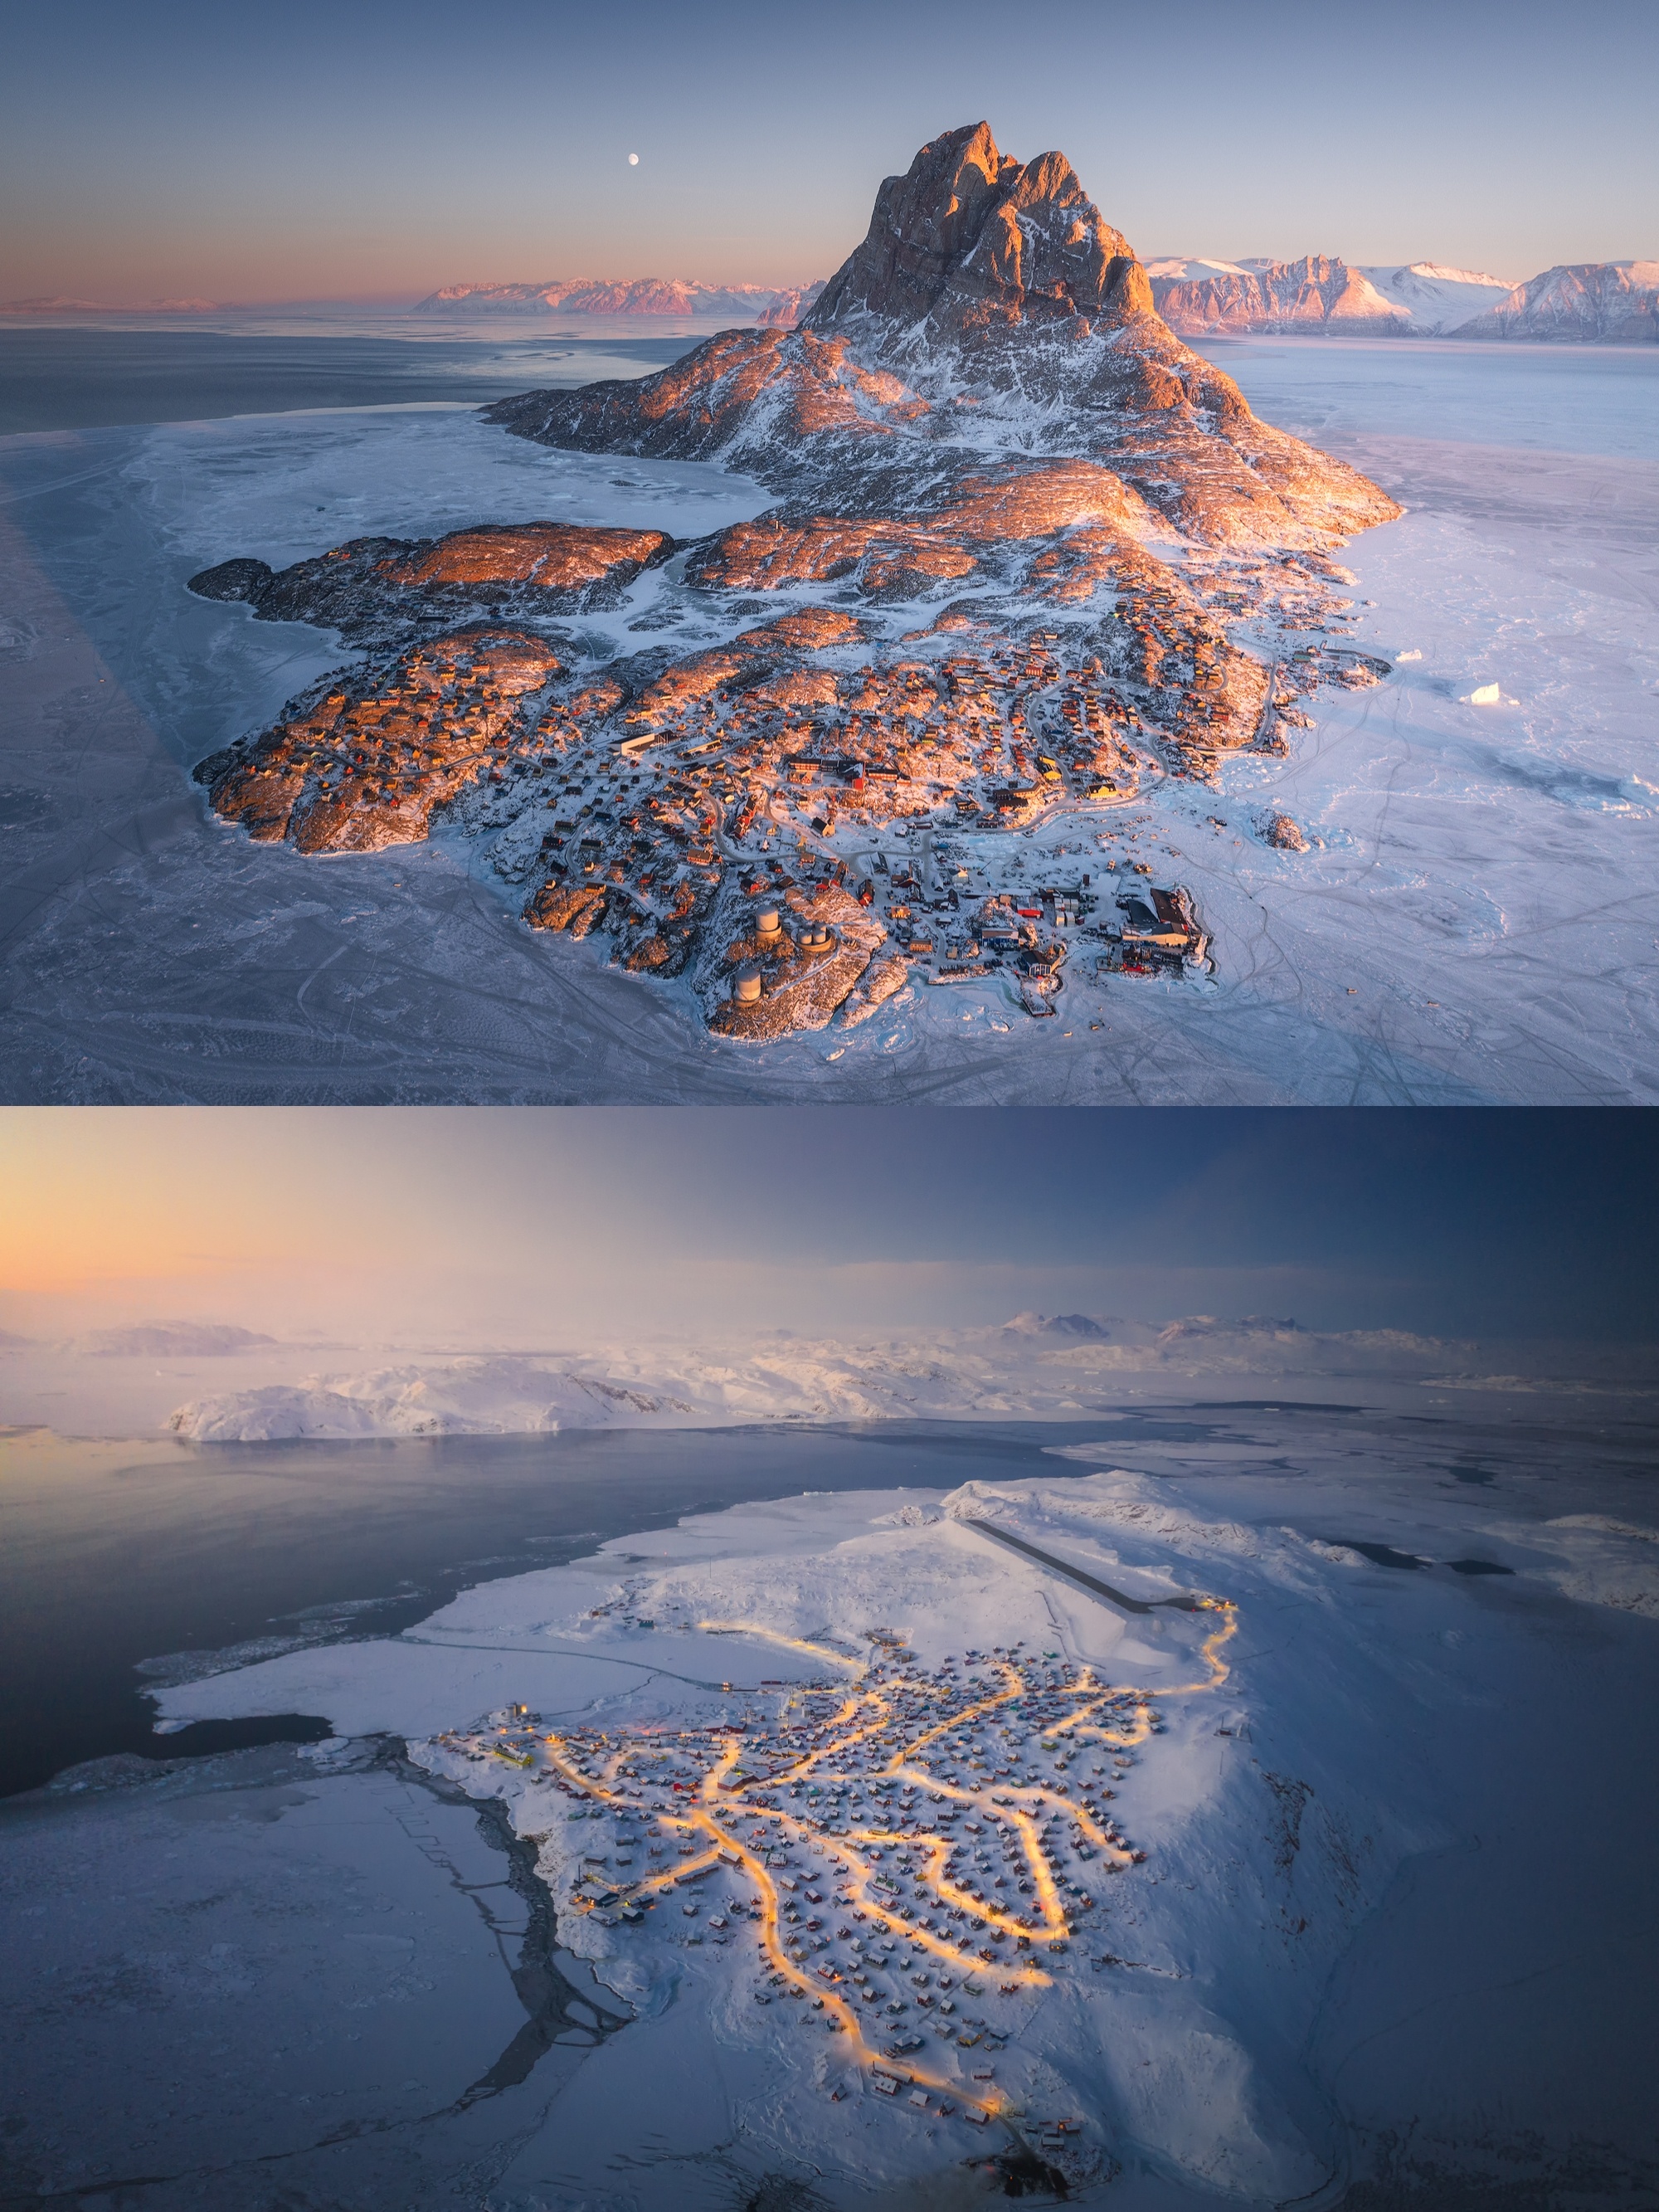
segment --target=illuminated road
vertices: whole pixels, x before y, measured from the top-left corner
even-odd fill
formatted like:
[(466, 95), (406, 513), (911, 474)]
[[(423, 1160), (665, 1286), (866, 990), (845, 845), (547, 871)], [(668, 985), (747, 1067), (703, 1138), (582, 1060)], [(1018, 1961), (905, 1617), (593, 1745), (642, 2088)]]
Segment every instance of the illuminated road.
[[(552, 1732), (533, 1747), (550, 1779), (654, 1834), (653, 1858), (673, 1843), (684, 1856), (637, 1880), (606, 1874), (605, 1893), (627, 1912), (643, 1911), (721, 1865), (751, 1886), (759, 1953), (776, 1989), (808, 1998), (860, 2064), (896, 2073), (988, 2115), (1000, 2109), (999, 2094), (929, 2069), (922, 2049), (883, 2051), (875, 2038), (915, 2045), (921, 2029), (971, 2047), (993, 2029), (957, 2014), (958, 1999), (986, 1995), (981, 1978), (993, 1973), (1002, 1997), (1048, 1987), (1092, 1897), (1079, 1877), (1088, 1864), (1119, 1875), (1143, 1858), (1109, 1809), (1105, 1765), (1073, 1775), (1087, 1759), (1121, 1759), (1150, 1741), (1158, 1726), (1158, 1699), (1218, 1688), (1229, 1672), (1219, 1653), (1237, 1627), (1234, 1607), (1217, 1599), (1185, 1598), (1161, 1602), (1219, 1616), (1203, 1645), (1204, 1679), (1158, 1691), (1108, 1684), (1090, 1667), (999, 1652), (965, 1677), (954, 1661), (926, 1674), (894, 1639), (874, 1665), (741, 1622), (701, 1623), (710, 1632), (759, 1635), (861, 1677), (779, 1692), (780, 1709), (768, 1724)], [(1099, 1585), (1102, 1593), (1139, 1612), (1152, 1608)], [(1019, 1542), (1044, 1564), (1078, 1572)]]

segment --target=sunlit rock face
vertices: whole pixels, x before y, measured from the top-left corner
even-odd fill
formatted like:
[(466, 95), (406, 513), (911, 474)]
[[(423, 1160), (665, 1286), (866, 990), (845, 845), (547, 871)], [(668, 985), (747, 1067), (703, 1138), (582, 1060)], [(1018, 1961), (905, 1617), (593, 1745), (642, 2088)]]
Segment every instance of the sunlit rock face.
[(912, 516), (920, 500), (960, 475), (1038, 456), (1099, 461), (1169, 526), (1198, 543), (1316, 546), (1397, 513), (1393, 502), (1356, 471), (1257, 421), (1235, 384), (1181, 343), (1156, 313), (1148, 276), (1121, 235), (1104, 222), (1060, 154), (1022, 165), (1001, 155), (983, 124), (950, 133), (921, 149), (906, 175), (883, 182), (868, 235), (830, 281), (799, 330), (723, 332), (656, 376), (498, 402), (486, 414), (523, 434), (559, 446), (685, 459), (718, 458), (778, 489), (792, 512), (810, 498), (840, 513)]
[(337, 629), (353, 644), (405, 638), (413, 629), (441, 629), (480, 614), (574, 614), (617, 605), (640, 574), (672, 556), (675, 541), (661, 532), (538, 523), (515, 526), (478, 525), (435, 539), (362, 538), (276, 573), (258, 560), (234, 559), (192, 576), (187, 587), (200, 597), (246, 602), (260, 619), (307, 622)]
[[(1019, 164), (979, 125), (944, 135), (879, 188), (869, 233), (794, 325), (725, 331), (653, 376), (522, 395), (483, 410), (509, 432), (556, 447), (722, 464), (777, 494), (767, 513), (681, 546), (660, 532), (483, 523), (433, 541), (358, 540), (275, 574), (258, 561), (229, 562), (192, 580), (196, 592), (335, 628), (374, 657), (199, 769), (219, 813), (307, 851), (363, 848), (427, 836), (434, 817), (483, 838), (532, 928), (603, 937), (627, 969), (680, 985), (714, 1032), (751, 1043), (867, 1017), (907, 981), (983, 976), (1017, 952), (1028, 1012), (1055, 982), (1065, 947), (1055, 921), (976, 889), (975, 911), (899, 867), (876, 878), (871, 848), (902, 831), (1099, 830), (1109, 811), (1168, 777), (1206, 777), (1229, 748), (1284, 750), (1296, 698), (1339, 668), (1263, 635), (1263, 623), (1305, 629), (1333, 599), (1329, 554), (1344, 535), (1399, 512), (1358, 472), (1256, 420), (1234, 384), (1182, 344), (1157, 313), (1146, 272), (1058, 153)], [(696, 651), (659, 641), (606, 661), (556, 619), (625, 605), (641, 630), (700, 632)], [(1349, 656), (1343, 680), (1375, 680)]]
[(1496, 305), (1458, 327), (1459, 337), (1634, 343), (1659, 342), (1659, 260), (1559, 265), (1513, 289)]
[(1146, 311), (1151, 297), (1127, 241), (1101, 218), (1063, 155), (1051, 152), (1026, 166), (1000, 154), (984, 123), (945, 135), (921, 150), (905, 177), (884, 180), (866, 240), (830, 283), (807, 319), (813, 329), (830, 331), (860, 315), (876, 318), (895, 328), (922, 324), (933, 343), (1035, 321)]
[(544, 742), (543, 715), (532, 713), (562, 667), (545, 640), (508, 631), (480, 630), (437, 637), (374, 669), (329, 678), (289, 706), (281, 723), (250, 745), (234, 746), (204, 761), (196, 771), (219, 815), (240, 823), (257, 841), (290, 842), (301, 851), (371, 850), (425, 838), (433, 813), (473, 791), (488, 792)]
[(1314, 255), (1291, 261), (1255, 264), (1192, 276), (1163, 275), (1156, 265), (1150, 273), (1152, 291), (1159, 312), (1174, 329), (1191, 336), (1214, 331), (1301, 331), (1334, 328), (1346, 335), (1376, 335), (1410, 331), (1411, 317), (1376, 289), (1364, 273), (1333, 257)]

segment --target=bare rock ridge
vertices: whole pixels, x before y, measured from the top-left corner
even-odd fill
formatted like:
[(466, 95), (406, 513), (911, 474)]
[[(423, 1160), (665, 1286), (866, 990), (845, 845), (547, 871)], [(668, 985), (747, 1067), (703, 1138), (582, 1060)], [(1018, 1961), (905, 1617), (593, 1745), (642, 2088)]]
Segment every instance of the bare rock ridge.
[(906, 175), (883, 181), (866, 239), (826, 286), (805, 325), (827, 332), (870, 316), (896, 325), (923, 325), (933, 341), (1037, 320), (1149, 312), (1151, 292), (1127, 240), (1103, 220), (1062, 154), (1047, 153), (1026, 166), (1000, 154), (986, 124), (949, 133), (921, 150)]
[[(725, 330), (654, 375), (524, 394), (483, 410), (507, 431), (555, 447), (722, 463), (777, 494), (767, 513), (679, 546), (663, 532), (483, 522), (439, 539), (358, 539), (276, 573), (252, 556), (202, 572), (191, 588), (271, 618), (325, 623), (368, 653), (198, 769), (221, 816), (309, 852), (370, 849), (427, 836), (437, 818), (483, 841), (533, 927), (601, 935), (627, 969), (680, 983), (712, 1030), (753, 1042), (867, 1018), (911, 981), (1009, 984), (1029, 1013), (1049, 1014), (1079, 929), (1096, 939), (1098, 967), (1138, 973), (1202, 963), (1206, 939), (1186, 891), (1137, 884), (1097, 925), (1098, 890), (1018, 884), (1012, 833), (1080, 830), (1109, 847), (1115, 809), (1164, 778), (1206, 778), (1230, 748), (1285, 751), (1299, 698), (1323, 682), (1373, 683), (1382, 665), (1284, 635), (1318, 626), (1341, 579), (1328, 557), (1346, 533), (1392, 518), (1395, 503), (1357, 471), (1257, 420), (1234, 383), (1181, 343), (1157, 313), (1146, 271), (1058, 153), (1012, 161), (981, 123), (945, 134), (879, 188), (870, 229), (798, 326)], [(619, 655), (556, 623), (595, 608), (627, 608), (653, 641)], [(971, 864), (936, 865), (949, 834), (975, 837)]]
[(203, 598), (246, 602), (262, 620), (302, 620), (336, 629), (352, 644), (404, 643), (413, 632), (441, 629), (460, 622), (518, 615), (578, 614), (617, 605), (641, 572), (672, 557), (676, 541), (662, 532), (536, 523), (469, 526), (437, 539), (359, 538), (276, 573), (258, 559), (233, 559), (190, 578), (188, 589)]

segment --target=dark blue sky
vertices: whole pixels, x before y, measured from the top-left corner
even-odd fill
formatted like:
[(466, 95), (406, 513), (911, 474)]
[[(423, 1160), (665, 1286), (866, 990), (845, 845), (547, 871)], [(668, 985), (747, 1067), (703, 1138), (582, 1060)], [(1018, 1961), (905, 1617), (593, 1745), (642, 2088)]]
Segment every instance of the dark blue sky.
[(775, 283), (827, 274), (863, 233), (877, 182), (933, 134), (981, 116), (1020, 159), (1058, 145), (1142, 254), (1339, 252), (1361, 262), (1428, 258), (1521, 277), (1558, 260), (1658, 254), (1659, 166), (1651, 94), (1659, 76), (1659, 11), (1650, 0), (1581, 0), (1572, 8), (1470, 0), (1162, 5), (849, 0), (830, 9), (727, 0), (596, 8), (564, 0), (497, 0), (486, 10), (421, 0), (279, 0), (258, 9), (202, 0), (57, 0), (48, 8), (14, 2), (6, 10), (0, 103), (0, 298), (65, 291), (111, 298), (185, 293), (232, 299), (424, 290), (448, 280), (661, 273)]

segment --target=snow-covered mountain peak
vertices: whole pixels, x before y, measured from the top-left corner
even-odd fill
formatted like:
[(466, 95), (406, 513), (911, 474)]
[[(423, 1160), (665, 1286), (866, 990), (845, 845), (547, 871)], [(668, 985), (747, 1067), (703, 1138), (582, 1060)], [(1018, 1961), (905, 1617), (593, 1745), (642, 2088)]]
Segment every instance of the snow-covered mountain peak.
[(1095, 1317), (1081, 1314), (1048, 1316), (1030, 1310), (1016, 1315), (1005, 1326), (1005, 1333), (1025, 1336), (1055, 1335), (1076, 1339), (1106, 1340), (1112, 1332)]
[(1245, 273), (1245, 264), (1196, 257), (1163, 257), (1148, 260), (1144, 265), (1151, 280), (1191, 281), (1218, 275), (1241, 275)]
[(1408, 318), (1413, 332), (1434, 335), (1445, 335), (1506, 294), (1510, 288), (1505, 280), (1481, 272), (1464, 270), (1426, 262), (1368, 266), (1361, 272), (1399, 313)]
[(1420, 260), (1406, 265), (1408, 273), (1420, 278), (1455, 283), (1472, 284), (1487, 288), (1497, 286), (1508, 289), (1512, 280), (1500, 278), (1484, 272), (1478, 272)]

